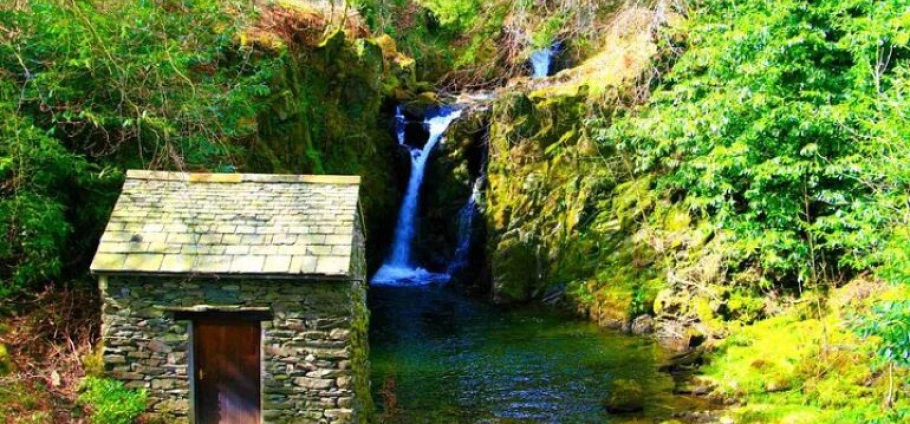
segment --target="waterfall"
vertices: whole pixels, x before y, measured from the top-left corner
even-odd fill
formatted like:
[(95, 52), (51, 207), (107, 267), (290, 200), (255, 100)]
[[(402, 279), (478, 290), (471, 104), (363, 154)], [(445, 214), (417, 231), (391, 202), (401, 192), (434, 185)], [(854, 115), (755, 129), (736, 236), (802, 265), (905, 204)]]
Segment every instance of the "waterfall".
[(400, 105), (396, 107), (395, 117), (396, 129), (396, 133), (397, 139), (400, 145), (405, 145), (405, 137), (407, 121), (403, 113), (402, 107)]
[(471, 237), (473, 230), (473, 224), (474, 218), (477, 212), (476, 207), (479, 196), (480, 198), (484, 175), (480, 175), (475, 181), (473, 185), (472, 193), (467, 202), (459, 212), (458, 219), (458, 229), (456, 250), (453, 260), (449, 266), (447, 272), (450, 276), (462, 269), (468, 264), (471, 243)]
[(562, 41), (557, 41), (550, 46), (551, 47), (539, 49), (533, 52), (530, 57), (530, 61), (532, 68), (532, 78), (537, 79), (544, 78), (550, 75), (552, 59), (562, 48)]
[(400, 209), (395, 229), (391, 255), (373, 278), (372, 283), (390, 285), (423, 283), (447, 279), (447, 275), (433, 274), (413, 264), (411, 250), (416, 228), (415, 218), (419, 203), (419, 195), (429, 157), (433, 149), (438, 143), (451, 123), (463, 114), (461, 110), (452, 108), (445, 108), (440, 110), (438, 115), (426, 118), (424, 122), (429, 132), (429, 139), (422, 149), (411, 147), (404, 144), (404, 118), (399, 108), (396, 112), (396, 122), (400, 142), (409, 149), (411, 156), (411, 172), (403, 203)]
[(548, 77), (549, 73), (551, 60), (555, 50), (552, 48), (546, 48), (544, 49), (540, 49), (533, 52), (530, 57), (530, 61), (532, 66), (532, 78), (536, 79)]

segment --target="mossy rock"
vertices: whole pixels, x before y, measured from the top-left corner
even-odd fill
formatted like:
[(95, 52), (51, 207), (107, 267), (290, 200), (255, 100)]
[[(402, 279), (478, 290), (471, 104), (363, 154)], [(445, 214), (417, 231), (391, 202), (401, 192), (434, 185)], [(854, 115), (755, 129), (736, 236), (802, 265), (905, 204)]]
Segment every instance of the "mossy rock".
[(324, 48), (330, 50), (334, 50), (339, 49), (343, 47), (345, 43), (345, 35), (343, 29), (337, 29), (337, 30), (329, 34), (319, 43), (318, 48)]
[(382, 51), (383, 55), (385, 59), (390, 60), (394, 59), (399, 53), (397, 49), (397, 43), (389, 34), (383, 34), (379, 36), (374, 38), (373, 41)]
[(640, 412), (644, 410), (645, 402), (645, 392), (641, 385), (637, 382), (631, 380), (619, 379), (613, 382), (611, 393), (604, 401), (604, 407), (608, 412), (616, 414), (622, 414)]
[(443, 103), (434, 92), (427, 91), (418, 94), (413, 98), (404, 103), (404, 107), (405, 111), (414, 116), (425, 116), (428, 110), (437, 107)]
[(414, 84), (412, 65), (410, 71), (395, 68), (408, 59), (399, 53), (389, 62), (382, 41), (350, 37), (339, 30), (327, 35), (318, 46), (307, 46), (289, 51), (282, 69), (276, 70), (269, 84), (273, 92), (257, 120), (258, 136), (245, 156), (246, 162), (238, 170), (246, 172), (310, 174), (348, 174), (362, 176), (362, 202), (366, 223), (369, 262), (373, 267), (381, 263), (382, 251), (391, 237), (389, 222), (394, 222), (398, 207), (399, 189), (403, 184), (397, 170), (397, 142), (393, 134), (378, 122), (389, 122), (390, 116), (383, 116), (383, 107), (387, 97), (393, 93), (406, 97), (414, 95), (406, 84)]
[(782, 375), (772, 375), (765, 381), (764, 386), (764, 390), (769, 393), (785, 391), (789, 390), (793, 387), (793, 383), (790, 378)]
[(686, 292), (682, 292), (671, 289), (663, 289), (658, 292), (653, 303), (653, 311), (657, 316), (664, 315), (674, 315), (682, 312), (686, 312), (691, 301), (691, 296)]
[(493, 285), (495, 300), (499, 303), (506, 303), (525, 302), (530, 300), (533, 289), (537, 281), (537, 271), (538, 267), (536, 254), (530, 243), (509, 237), (501, 241), (494, 249), (496, 259), (493, 263)]
[(0, 376), (6, 375), (13, 371), (13, 364), (8, 352), (7, 348), (5, 344), (0, 343)]

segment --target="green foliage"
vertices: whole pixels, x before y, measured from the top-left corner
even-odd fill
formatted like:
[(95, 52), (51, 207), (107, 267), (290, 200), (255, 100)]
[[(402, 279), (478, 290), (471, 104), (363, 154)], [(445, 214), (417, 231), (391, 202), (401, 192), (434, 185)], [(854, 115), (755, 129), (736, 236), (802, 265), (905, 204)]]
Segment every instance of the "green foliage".
[(0, 116), (7, 117), (0, 124), (0, 159), (0, 237), (3, 241), (0, 245), (0, 298), (4, 298), (17, 291), (58, 275), (62, 267), (61, 257), (68, 237), (73, 231), (66, 218), (67, 186), (78, 182), (80, 176), (87, 172), (88, 166), (84, 159), (71, 153), (58, 141), (48, 136), (25, 118), (16, 113), (12, 86), (0, 80)]
[[(388, 59), (372, 40), (348, 38), (341, 30), (330, 35), (321, 45), (283, 37), (282, 28), (257, 28), (259, 11), (273, 11), (241, 0), (156, 1), (152, 2), (31, 0), (0, 7), (0, 177), (0, 300), (46, 283), (84, 273), (122, 183), (124, 169), (135, 168), (227, 172), (270, 172), (363, 174), (366, 218), (388, 220), (384, 213), (394, 214), (394, 183), (390, 162), (394, 159), (394, 139), (376, 123), (384, 96), (414, 82), (408, 59), (391, 50)], [(282, 40), (288, 44), (260, 42), (263, 38)], [(268, 29), (278, 33), (256, 38)], [(305, 20), (287, 25), (310, 25)]]
[(33, 0), (0, 7), (0, 28), (15, 28), (0, 39), (0, 218), (0, 299), (72, 273), (83, 272), (115, 198), (125, 168), (204, 169), (229, 172), (243, 163), (238, 154), (243, 143), (256, 135), (256, 117), (263, 103), (258, 100), (271, 93), (268, 83), (277, 61), (236, 43), (237, 34), (254, 14), (239, 2), (226, 3), (212, 0), (189, 2), (124, 2)]
[(857, 330), (865, 337), (874, 337), (878, 339), (877, 360), (879, 366), (890, 365), (895, 365), (903, 367), (910, 367), (910, 301), (885, 301), (873, 307), (871, 313), (863, 316)]
[(146, 408), (148, 397), (147, 393), (143, 390), (136, 391), (125, 388), (122, 382), (106, 378), (86, 377), (81, 384), (81, 393), (78, 398), (79, 402), (91, 409), (91, 422), (95, 424), (132, 424)]
[(542, 21), (531, 37), (531, 45), (536, 49), (544, 49), (552, 47), (557, 40), (560, 33), (565, 30), (565, 26), (567, 23), (567, 16), (564, 14), (557, 14)]
[(550, 47), (557, 41), (566, 39), (566, 48), (560, 55), (579, 62), (589, 55), (592, 46), (600, 46), (607, 31), (603, 30), (613, 13), (623, 2), (560, 2), (452, 0), (347, 0), (350, 4), (357, 8), (373, 30), (393, 36), (401, 50), (417, 60), (418, 78), (429, 81), (441, 81), (462, 86), (476, 86), (482, 84), (499, 84), (513, 77), (527, 74), (528, 53), (532, 50)]
[(442, 25), (449, 28), (454, 31), (463, 32), (472, 28), (479, 17), (485, 2), (478, 0), (420, 0), (420, 3), (432, 11)]
[(910, 148), (907, 137), (905, 85), (907, 48), (899, 36), (906, 11), (900, 2), (851, 2), (829, 1), (810, 4), (794, 0), (769, 0), (734, 4), (725, 0), (710, 0), (699, 3), (699, 11), (680, 32), (689, 46), (642, 111), (617, 120), (613, 126), (595, 132), (602, 146), (616, 147), (636, 158), (635, 172), (660, 176), (653, 190), (657, 196), (682, 203), (693, 216), (710, 218), (716, 228), (729, 232), (723, 253), (730, 270), (752, 267), (761, 270), (760, 285), (802, 289), (805, 284), (833, 280), (880, 263), (877, 252), (888, 243), (894, 223), (905, 221), (906, 196), (907, 172), (896, 164), (905, 163)]
[(0, 343), (0, 376), (4, 376), (10, 373), (13, 369), (13, 365), (8, 352), (7, 348), (5, 344)]

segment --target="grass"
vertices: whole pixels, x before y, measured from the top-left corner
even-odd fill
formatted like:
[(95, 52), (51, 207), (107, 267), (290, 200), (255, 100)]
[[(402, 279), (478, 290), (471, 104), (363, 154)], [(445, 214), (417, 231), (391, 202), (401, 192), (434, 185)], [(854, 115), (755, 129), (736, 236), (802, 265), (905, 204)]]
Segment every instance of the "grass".
[(715, 394), (740, 399), (745, 404), (730, 411), (741, 423), (818, 423), (897, 422), (910, 411), (908, 396), (908, 370), (897, 370), (894, 376), (898, 399), (891, 409), (882, 406), (892, 383), (891, 376), (871, 363), (875, 340), (861, 339), (852, 329), (853, 320), (868, 310), (869, 306), (884, 299), (908, 296), (909, 289), (902, 287), (891, 287), (882, 283), (858, 280), (842, 288), (834, 290), (823, 304), (812, 300), (795, 304), (782, 314), (733, 331), (714, 354), (711, 363), (702, 370), (704, 377), (716, 385)]
[(11, 375), (0, 378), (0, 418), (9, 423), (50, 423), (54, 421), (50, 406), (52, 402), (50, 394), (45, 390), (42, 385), (24, 380), (21, 375)]

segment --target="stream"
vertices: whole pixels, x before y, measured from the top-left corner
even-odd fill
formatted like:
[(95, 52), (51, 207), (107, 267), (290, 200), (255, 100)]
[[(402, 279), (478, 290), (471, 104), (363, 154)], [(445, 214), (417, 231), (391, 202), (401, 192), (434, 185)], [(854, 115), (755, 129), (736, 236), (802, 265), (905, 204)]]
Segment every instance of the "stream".
[[(667, 354), (649, 339), (605, 331), (588, 322), (580, 321), (543, 306), (523, 306), (519, 308), (503, 309), (483, 301), (465, 297), (445, 284), (419, 287), (371, 287), (369, 302), (371, 311), (370, 339), (373, 395), (385, 423), (621, 423), (636, 419), (669, 416), (671, 412), (692, 409), (693, 399), (672, 395), (673, 380), (670, 376), (656, 370)], [(617, 379), (637, 381), (645, 391), (645, 412), (635, 415), (609, 415), (602, 403)]]

